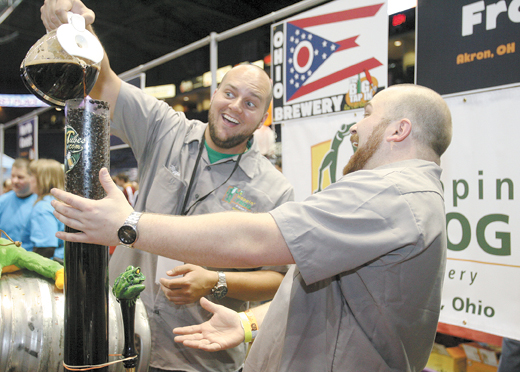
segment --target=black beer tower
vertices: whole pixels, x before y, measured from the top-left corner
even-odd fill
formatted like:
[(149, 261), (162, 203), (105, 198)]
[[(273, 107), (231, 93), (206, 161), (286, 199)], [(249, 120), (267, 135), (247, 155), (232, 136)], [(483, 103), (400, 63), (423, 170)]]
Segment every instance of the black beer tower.
[[(107, 246), (79, 243), (66, 242), (64, 259), (65, 273), (65, 307), (64, 364), (72, 370), (108, 363), (108, 263), (109, 255)], [(110, 156), (109, 147), (109, 112), (107, 102), (87, 98), (68, 100), (65, 107), (66, 122), (65, 187), (66, 191), (91, 199), (100, 200), (106, 195), (99, 181), (99, 172), (102, 167), (109, 169)], [(66, 227), (66, 232), (76, 232), (72, 228)], [(95, 371), (108, 371), (108, 367), (104, 367)]]
[[(98, 39), (86, 29), (84, 17), (68, 12), (68, 22), (49, 32), (37, 41), (29, 51), (21, 65), (21, 77), (30, 92), (43, 101), (61, 109), (65, 108), (66, 123), (65, 136), (66, 149), (65, 154), (65, 190), (88, 199), (103, 199), (105, 193), (99, 181), (99, 172), (102, 167), (109, 168), (110, 155), (109, 148), (109, 115), (108, 102), (90, 99), (87, 95), (94, 85), (99, 72), (99, 66), (105, 53)], [(64, 346), (64, 370), (85, 370), (108, 371), (108, 367), (104, 366), (108, 361), (108, 307), (109, 303), (108, 266), (109, 253), (107, 246), (66, 242), (64, 260), (65, 273)], [(66, 227), (66, 232), (74, 232), (72, 228)]]

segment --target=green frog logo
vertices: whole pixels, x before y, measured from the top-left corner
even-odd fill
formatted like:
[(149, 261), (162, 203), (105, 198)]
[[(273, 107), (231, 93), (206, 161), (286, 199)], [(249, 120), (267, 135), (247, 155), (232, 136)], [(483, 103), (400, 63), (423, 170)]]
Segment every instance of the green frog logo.
[(130, 301), (134, 303), (139, 298), (139, 294), (145, 289), (145, 285), (141, 284), (146, 280), (139, 267), (128, 266), (128, 268), (116, 278), (113, 289), (113, 293), (118, 300), (126, 300)]

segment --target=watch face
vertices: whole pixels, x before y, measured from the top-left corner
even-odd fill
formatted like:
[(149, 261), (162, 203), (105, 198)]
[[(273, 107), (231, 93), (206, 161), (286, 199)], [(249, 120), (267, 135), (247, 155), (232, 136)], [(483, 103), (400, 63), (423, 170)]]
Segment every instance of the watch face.
[(127, 225), (123, 225), (118, 231), (118, 236), (121, 242), (122, 243), (126, 245), (130, 245), (134, 243), (136, 241), (137, 235), (136, 230), (132, 227)]
[(221, 299), (225, 297), (228, 291), (228, 287), (223, 285), (218, 287), (213, 291), (213, 296), (217, 299)]

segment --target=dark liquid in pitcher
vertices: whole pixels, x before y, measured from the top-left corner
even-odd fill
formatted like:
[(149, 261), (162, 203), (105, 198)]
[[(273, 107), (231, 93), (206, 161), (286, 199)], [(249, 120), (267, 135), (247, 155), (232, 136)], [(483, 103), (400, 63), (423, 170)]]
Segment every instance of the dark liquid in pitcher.
[(29, 90), (43, 101), (53, 106), (64, 107), (67, 99), (84, 98), (92, 89), (99, 73), (99, 68), (92, 66), (81, 66), (80, 64), (72, 62), (54, 62), (46, 60), (39, 62), (26, 65), (21, 71), (22, 79)]

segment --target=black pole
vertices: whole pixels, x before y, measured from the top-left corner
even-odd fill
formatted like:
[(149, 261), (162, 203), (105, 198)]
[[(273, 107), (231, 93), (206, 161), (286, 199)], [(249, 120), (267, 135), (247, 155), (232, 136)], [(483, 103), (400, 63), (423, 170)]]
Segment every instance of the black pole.
[(130, 358), (135, 356), (135, 358), (128, 360), (123, 362), (125, 369), (130, 370), (137, 366), (137, 352), (135, 346), (135, 304), (136, 300), (131, 300), (119, 299), (118, 301), (120, 302), (124, 327), (124, 339), (125, 337), (123, 353), (122, 354), (124, 358)]
[[(66, 242), (64, 259), (65, 273), (65, 306), (64, 363), (69, 366), (79, 366), (100, 365), (108, 362), (108, 263), (109, 255), (107, 246)], [(71, 193), (95, 200), (101, 199), (106, 195), (98, 179), (100, 168), (105, 167), (109, 168), (110, 159), (109, 140), (109, 118), (108, 103), (88, 98), (67, 100), (65, 109), (66, 121), (65, 189)], [(66, 232), (76, 232), (72, 228), (66, 227)], [(95, 371), (108, 371), (108, 366)]]

